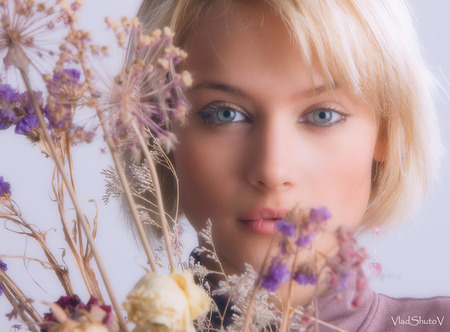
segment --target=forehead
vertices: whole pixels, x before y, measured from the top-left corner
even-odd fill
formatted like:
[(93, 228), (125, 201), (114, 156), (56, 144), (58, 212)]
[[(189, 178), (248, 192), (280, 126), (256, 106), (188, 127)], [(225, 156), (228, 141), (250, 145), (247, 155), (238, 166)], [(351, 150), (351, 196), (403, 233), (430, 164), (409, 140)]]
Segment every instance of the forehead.
[[(308, 77), (307, 82), (309, 86), (302, 85), (294, 88), (301, 90), (311, 87), (323, 85), (323, 79), (316, 67), (304, 64), (303, 55), (283, 20), (277, 15), (270, 6), (260, 1), (217, 1), (213, 2), (208, 9), (204, 10), (192, 32), (190, 40), (187, 46), (188, 57), (187, 62), (188, 68), (192, 73), (195, 80), (213, 80), (219, 77), (229, 83), (234, 83), (238, 85), (251, 86), (255, 84), (263, 84), (276, 76), (285, 76), (287, 81), (295, 81), (296, 77)], [(259, 72), (257, 83), (251, 73)]]

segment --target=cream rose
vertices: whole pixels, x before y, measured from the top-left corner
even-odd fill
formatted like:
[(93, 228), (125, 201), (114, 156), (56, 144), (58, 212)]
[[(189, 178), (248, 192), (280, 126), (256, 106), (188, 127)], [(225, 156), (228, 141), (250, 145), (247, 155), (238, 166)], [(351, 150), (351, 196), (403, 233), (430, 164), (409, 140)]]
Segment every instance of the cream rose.
[(148, 273), (137, 283), (128, 296), (124, 306), (128, 313), (128, 319), (136, 324), (135, 332), (147, 331), (164, 332), (179, 332), (183, 331), (194, 332), (195, 329), (192, 321), (209, 310), (210, 299), (194, 282), (192, 274), (188, 272), (175, 272), (169, 275), (164, 275), (156, 273)]
[(90, 324), (84, 327), (79, 327), (75, 328), (72, 332), (109, 332), (108, 328), (106, 328), (106, 326), (101, 324), (93, 323), (94, 324)]

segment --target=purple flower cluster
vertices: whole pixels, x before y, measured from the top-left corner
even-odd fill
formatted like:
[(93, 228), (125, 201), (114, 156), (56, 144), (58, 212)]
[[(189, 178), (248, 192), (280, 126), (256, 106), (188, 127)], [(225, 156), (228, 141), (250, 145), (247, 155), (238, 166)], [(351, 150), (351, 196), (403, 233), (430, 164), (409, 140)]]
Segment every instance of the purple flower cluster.
[[(291, 240), (286, 238), (294, 237), (298, 234), (294, 243), (299, 247), (305, 248), (310, 244), (316, 234), (322, 231), (328, 219), (331, 218), (331, 214), (326, 207), (321, 207), (317, 209), (311, 209), (309, 217), (298, 220), (291, 221), (287, 220), (279, 220), (276, 224), (276, 229), (282, 233), (285, 238), (282, 242), (284, 248), (288, 247), (286, 242)], [(287, 218), (292, 217), (292, 213), (287, 215)]]
[(293, 279), (295, 281), (299, 284), (302, 285), (313, 285), (317, 284), (317, 281), (318, 279), (316, 275), (312, 273), (306, 273), (299, 271), (294, 274)]
[(82, 96), (84, 91), (84, 86), (80, 82), (81, 73), (76, 68), (71, 68), (65, 69), (59, 72), (55, 72), (50, 80), (48, 80), (46, 86), (49, 93), (49, 103), (43, 108), (43, 112), (48, 120), (48, 127), (49, 129), (65, 127), (68, 128), (71, 126), (72, 108)]
[(276, 229), (282, 233), (285, 237), (291, 237), (296, 235), (296, 231), (295, 227), (290, 221), (282, 220), (278, 220), (276, 223)]
[[(327, 259), (327, 265), (330, 271), (330, 283), (332, 287), (338, 290), (342, 290), (346, 288), (348, 283), (349, 277), (353, 272), (359, 275), (361, 270), (362, 265), (367, 256), (365, 249), (358, 247), (352, 232), (343, 230), (341, 227), (336, 232), (336, 237), (339, 244), (339, 251), (337, 255)], [(364, 284), (364, 280), (357, 281), (360, 285)]]
[(296, 241), (296, 245), (303, 248), (307, 247), (312, 241), (316, 234), (320, 233), (321, 231), (325, 230), (325, 226), (329, 218), (331, 218), (331, 214), (326, 207), (321, 207), (317, 209), (311, 209), (309, 216), (306, 220), (301, 226), (300, 235)]
[(20, 96), (18, 92), (9, 85), (7, 84), (1, 84), (0, 87), (0, 130), (9, 128), (13, 124), (17, 122), (17, 118), (13, 109), (15, 104), (19, 101)]
[(279, 288), (281, 284), (289, 279), (290, 273), (288, 269), (286, 264), (280, 262), (275, 259), (269, 269), (268, 274), (260, 276), (261, 286), (269, 291), (275, 291)]
[(311, 209), (309, 215), (304, 215), (302, 211), (293, 210), (286, 215), (284, 219), (276, 222), (276, 228), (283, 236), (279, 244), (280, 251), (278, 256), (274, 258), (272, 264), (269, 268), (267, 274), (260, 275), (261, 286), (269, 291), (273, 291), (279, 288), (281, 283), (287, 281), (291, 275), (293, 280), (302, 285), (313, 285), (317, 283), (317, 275), (315, 275), (312, 268), (305, 270), (299, 269), (291, 273), (284, 262), (288, 261), (292, 254), (301, 248), (306, 248), (312, 241), (315, 235), (324, 230), (327, 220), (331, 218), (331, 214), (326, 207), (321, 207), (317, 209)]
[(7, 270), (7, 264), (5, 263), (1, 260), (0, 261), (0, 269), (4, 271), (5, 273)]
[(26, 116), (17, 122), (15, 130), (15, 133), (20, 134), (26, 135), (30, 133), (31, 131), (39, 126), (39, 124), (36, 114), (31, 114), (33, 115)]
[[(93, 132), (85, 130), (81, 127), (73, 125), (72, 120), (74, 107), (85, 92), (85, 85), (80, 82), (80, 72), (76, 69), (71, 68), (55, 72), (51, 78), (46, 79), (47, 83), (46, 85), (48, 93), (47, 104), (44, 104), (42, 91), (32, 91), (33, 97), (41, 109), (47, 124), (48, 130), (57, 129), (70, 133), (70, 138), (75, 142), (83, 141), (90, 142), (93, 137)], [(0, 130), (9, 128), (11, 125), (15, 125), (15, 133), (25, 135), (33, 141), (39, 141), (39, 124), (37, 116), (33, 106), (32, 100), (27, 92), (20, 93), (7, 84), (0, 84)], [(55, 134), (54, 130), (51, 134)]]
[(318, 224), (324, 224), (328, 221), (327, 220), (331, 218), (331, 214), (330, 213), (326, 207), (321, 207), (317, 209), (311, 209), (310, 214), (310, 218), (309, 216), (310, 222)]
[[(36, 128), (38, 127), (38, 121), (30, 98), (27, 92), (20, 94), (8, 84), (0, 84), (0, 130), (7, 129), (12, 125), (16, 125), (15, 132), (18, 134), (28, 135)], [(33, 94), (38, 103), (42, 103), (42, 93), (38, 91), (34, 91)]]
[[(11, 195), (10, 184), (4, 180), (3, 176), (0, 176), (0, 197), (1, 197), (8, 194)], [(0, 266), (1, 268), (1, 263)]]

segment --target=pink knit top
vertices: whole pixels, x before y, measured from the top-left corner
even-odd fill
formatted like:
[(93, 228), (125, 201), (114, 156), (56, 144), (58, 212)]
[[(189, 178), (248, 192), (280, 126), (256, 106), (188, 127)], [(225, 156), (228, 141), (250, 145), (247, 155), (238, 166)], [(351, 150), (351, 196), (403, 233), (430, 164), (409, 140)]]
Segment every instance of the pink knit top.
[[(380, 331), (387, 332), (450, 332), (450, 297), (437, 297), (425, 299), (409, 298), (393, 298), (373, 292), (367, 285), (360, 295), (360, 305), (356, 308), (352, 307), (352, 302), (356, 295), (355, 288), (355, 282), (349, 282), (347, 289), (341, 293), (343, 298), (337, 299), (335, 294), (329, 294), (319, 299), (319, 319), (332, 324), (350, 332), (376, 332)], [(337, 330), (323, 326), (319, 326), (319, 332), (330, 332)]]

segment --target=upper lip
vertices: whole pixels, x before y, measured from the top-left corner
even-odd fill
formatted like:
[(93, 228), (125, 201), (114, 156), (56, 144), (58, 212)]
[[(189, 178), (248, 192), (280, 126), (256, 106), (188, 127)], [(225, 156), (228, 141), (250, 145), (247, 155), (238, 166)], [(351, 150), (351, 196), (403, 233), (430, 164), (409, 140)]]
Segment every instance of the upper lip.
[(256, 208), (248, 210), (239, 215), (238, 219), (241, 221), (264, 220), (278, 220), (284, 218), (289, 209), (285, 208), (279, 208), (259, 207), (261, 208)]

